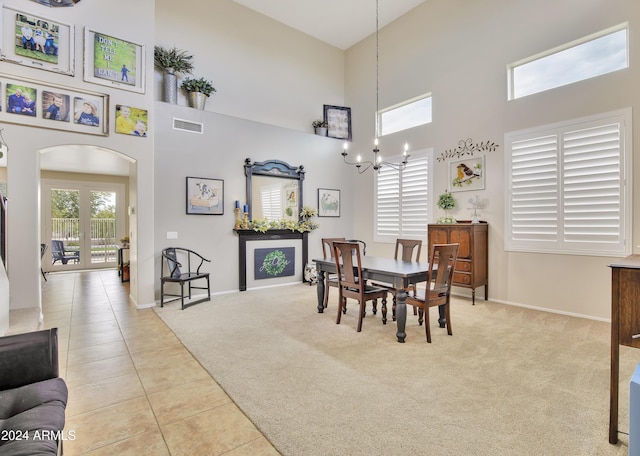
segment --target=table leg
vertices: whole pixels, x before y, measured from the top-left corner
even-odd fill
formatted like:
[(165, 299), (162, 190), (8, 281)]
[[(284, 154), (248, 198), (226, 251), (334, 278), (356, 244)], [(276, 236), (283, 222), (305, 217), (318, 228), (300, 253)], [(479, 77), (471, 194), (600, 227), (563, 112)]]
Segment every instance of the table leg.
[(319, 313), (323, 313), (324, 309), (324, 304), (325, 272), (322, 270), (318, 270), (317, 294), (318, 304), (317, 308)]
[(446, 326), (445, 305), (441, 305), (439, 306), (438, 307), (439, 317), (438, 321), (440, 329), (441, 328), (445, 328)]
[(407, 314), (406, 305), (406, 299), (407, 293), (405, 289), (398, 289), (396, 293), (396, 309), (397, 331), (396, 335), (399, 343), (405, 343), (406, 334), (405, 330), (406, 326), (406, 318)]

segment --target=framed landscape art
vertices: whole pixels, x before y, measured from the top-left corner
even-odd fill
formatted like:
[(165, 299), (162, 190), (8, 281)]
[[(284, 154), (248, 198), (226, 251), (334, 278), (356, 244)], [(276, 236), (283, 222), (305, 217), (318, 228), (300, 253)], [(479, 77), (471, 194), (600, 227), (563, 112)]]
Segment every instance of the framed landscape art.
[(145, 93), (144, 46), (85, 28), (84, 45), (84, 81), (139, 93)]
[(2, 4), (0, 11), (0, 22), (1, 26), (0, 39), (0, 60), (13, 63), (72, 76), (74, 75), (74, 27), (59, 21), (53, 21), (43, 16), (24, 12)]

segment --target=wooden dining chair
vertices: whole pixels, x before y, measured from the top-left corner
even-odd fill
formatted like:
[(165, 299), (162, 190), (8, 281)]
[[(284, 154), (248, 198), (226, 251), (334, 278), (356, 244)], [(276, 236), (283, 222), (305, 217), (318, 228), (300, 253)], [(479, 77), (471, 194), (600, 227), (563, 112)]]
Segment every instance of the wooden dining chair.
[(459, 245), (460, 244), (434, 244), (431, 250), (427, 280), (425, 290), (418, 289), (413, 293), (407, 296), (405, 303), (419, 309), (419, 325), (424, 321), (427, 342), (431, 344), (431, 338), (429, 314), (429, 308), (437, 306), (444, 306), (447, 331), (448, 335), (452, 335), (450, 312), (450, 295), (453, 276)]
[(334, 250), (334, 257), (336, 261), (339, 295), (339, 303), (337, 314), (336, 324), (340, 324), (342, 314), (346, 307), (347, 298), (355, 299), (359, 302), (357, 331), (360, 332), (362, 328), (362, 322), (365, 315), (366, 307), (366, 301), (374, 301), (374, 310), (377, 299), (382, 299), (382, 307), (383, 323), (386, 323), (386, 313), (387, 289), (383, 287), (378, 287), (366, 284), (366, 281), (362, 279), (362, 268), (360, 248), (359, 243), (335, 241), (333, 244)]
[[(334, 287), (338, 288), (338, 282), (337, 275), (333, 274), (325, 273), (324, 299), (323, 303), (323, 307), (327, 309), (328, 302), (329, 288)], [(322, 238), (322, 242), (323, 256), (328, 259), (334, 257), (334, 253), (333, 244), (334, 241), (345, 241), (344, 237), (340, 238)]]

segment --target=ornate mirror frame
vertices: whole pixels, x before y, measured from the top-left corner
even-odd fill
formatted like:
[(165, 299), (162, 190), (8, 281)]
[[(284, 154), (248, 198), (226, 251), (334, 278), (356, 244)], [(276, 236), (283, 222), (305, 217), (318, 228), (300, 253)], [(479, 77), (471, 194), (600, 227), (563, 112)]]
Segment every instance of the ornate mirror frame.
[(298, 185), (297, 201), (298, 217), (301, 212), (303, 207), (303, 183), (305, 175), (304, 166), (294, 167), (283, 161), (277, 160), (270, 160), (262, 162), (252, 162), (250, 158), (245, 159), (246, 191), (246, 197), (249, 213), (249, 220), (253, 220), (253, 203), (252, 199), (253, 185), (253, 176), (266, 176), (284, 179), (296, 180)]

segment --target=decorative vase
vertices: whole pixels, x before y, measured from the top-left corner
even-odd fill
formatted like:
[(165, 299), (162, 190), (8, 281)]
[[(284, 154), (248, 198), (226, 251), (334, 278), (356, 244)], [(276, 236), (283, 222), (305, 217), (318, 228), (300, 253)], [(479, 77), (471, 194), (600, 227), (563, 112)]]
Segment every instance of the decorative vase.
[(167, 67), (163, 75), (163, 101), (173, 104), (177, 104), (177, 78), (175, 74), (173, 69)]
[(323, 136), (327, 136), (328, 129), (325, 127), (316, 127), (315, 130), (315, 134), (318, 135)]
[(189, 92), (188, 95), (189, 103), (190, 107), (202, 110), (204, 110), (207, 97), (204, 93), (198, 92)]

